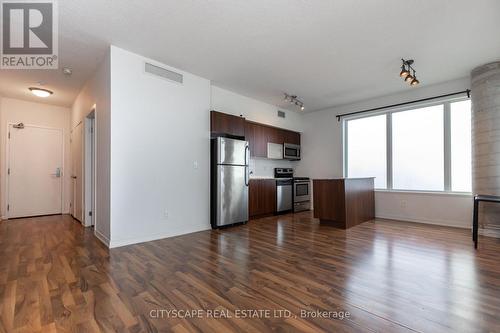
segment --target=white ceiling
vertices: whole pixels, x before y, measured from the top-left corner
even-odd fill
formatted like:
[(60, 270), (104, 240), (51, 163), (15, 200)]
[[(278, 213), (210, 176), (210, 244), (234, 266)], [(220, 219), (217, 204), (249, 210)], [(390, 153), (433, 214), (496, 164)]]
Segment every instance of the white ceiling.
[(29, 99), (28, 87), (42, 81), (56, 93), (45, 102), (70, 106), (76, 95), (103, 57), (109, 43), (212, 80), (215, 85), (276, 105), (283, 105), (283, 93), (297, 94), (305, 103), (308, 111), (320, 109), (410, 89), (398, 76), (401, 57), (414, 58), (418, 76), (424, 86), (468, 76), (474, 66), (500, 59), (500, 1), (496, 0), (321, 0), (150, 0), (146, 1), (126, 0), (59, 0), (60, 67), (69, 66), (75, 71), (71, 78), (65, 77), (61, 71), (29, 71), (13, 70), (0, 72), (0, 95)]

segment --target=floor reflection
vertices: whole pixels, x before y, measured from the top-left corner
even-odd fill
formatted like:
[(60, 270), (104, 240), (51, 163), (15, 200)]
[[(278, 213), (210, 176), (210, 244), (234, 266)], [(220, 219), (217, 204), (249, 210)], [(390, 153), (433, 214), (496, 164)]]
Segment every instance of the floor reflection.
[[(368, 241), (364, 239), (362, 245), (353, 238), (347, 243), (346, 252), (356, 252), (347, 272), (346, 301), (369, 309), (378, 315), (385, 317), (409, 327), (426, 331), (438, 331), (472, 332), (479, 328), (475, 319), (479, 316), (480, 301), (482, 297), (476, 257), (469, 243), (466, 250), (460, 244), (454, 245), (439, 240), (439, 229), (435, 230), (436, 236), (416, 235), (409, 230), (404, 230), (405, 223), (401, 223), (401, 233), (386, 232), (386, 227), (396, 222), (380, 221), (381, 229), (374, 225), (376, 231)], [(421, 325), (413, 319), (420, 317), (429, 320)], [(372, 301), (377, 299), (377, 305)]]
[[(322, 225), (307, 212), (259, 219), (240, 226), (201, 232), (108, 250), (92, 234), (92, 229), (84, 229), (67, 216), (29, 219), (0, 223), (0, 249), (4, 255), (0, 261), (0, 291), (2, 291), (0, 325), (5, 331), (45, 331), (41, 327), (33, 330), (30, 323), (40, 324), (39, 317), (45, 320), (44, 324), (66, 331), (98, 331), (100, 327), (112, 331), (135, 332), (149, 331), (228, 332), (234, 331), (275, 332), (409, 332), (500, 332), (500, 240), (481, 237), (479, 250), (473, 250), (469, 231), (465, 230), (393, 221), (368, 222), (348, 230)], [(189, 319), (178, 320), (151, 318), (149, 311), (159, 309), (225, 309), (234, 314), (239, 309), (288, 310), (294, 317), (257, 318), (241, 320)], [(348, 320), (299, 316), (302, 311), (345, 311), (351, 314)]]

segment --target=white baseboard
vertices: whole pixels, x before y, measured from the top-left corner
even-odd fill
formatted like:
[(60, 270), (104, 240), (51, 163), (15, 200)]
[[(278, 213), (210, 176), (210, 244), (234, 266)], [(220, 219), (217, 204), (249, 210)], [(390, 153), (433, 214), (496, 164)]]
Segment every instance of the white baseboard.
[(179, 236), (193, 233), (197, 232), (211, 230), (210, 226), (199, 226), (188, 230), (174, 231), (158, 234), (149, 235), (141, 237), (127, 239), (117, 240), (111, 240), (109, 248), (115, 248), (130, 245), (153, 241), (167, 238)]
[(498, 238), (500, 238), (500, 230), (490, 229), (488, 229), (480, 228), (478, 231), (479, 234), (483, 236)]
[(109, 248), (110, 247), (110, 243), (109, 238), (108, 238), (97, 230), (94, 230), (94, 233), (96, 237), (97, 238), (107, 247)]
[(387, 215), (377, 215), (376, 218), (384, 219), (397, 220), (401, 221), (418, 223), (436, 225), (442, 226), (453, 227), (468, 229), (472, 229), (472, 216), (469, 224), (463, 221), (436, 220), (426, 219), (419, 219), (409, 218), (405, 216)]

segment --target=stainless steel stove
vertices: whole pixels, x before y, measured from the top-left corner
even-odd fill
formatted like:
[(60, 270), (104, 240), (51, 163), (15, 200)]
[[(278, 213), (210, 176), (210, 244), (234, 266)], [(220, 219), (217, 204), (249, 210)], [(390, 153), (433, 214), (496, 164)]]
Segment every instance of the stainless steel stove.
[[(296, 212), (307, 211), (311, 209), (310, 198), (311, 200), (311, 183), (309, 178), (303, 177), (293, 177), (294, 171), (292, 168), (275, 168), (274, 173), (276, 179), (277, 177), (277, 192), (278, 212), (282, 212), (291, 209), (287, 207), (292, 206), (291, 211)], [(290, 185), (292, 194), (289, 200), (288, 187)], [(287, 205), (289, 201), (290, 205)]]
[(311, 182), (309, 178), (303, 177), (293, 177), (293, 202), (294, 206), (293, 208), (294, 212), (307, 211), (311, 209), (311, 205), (310, 201), (311, 197)]

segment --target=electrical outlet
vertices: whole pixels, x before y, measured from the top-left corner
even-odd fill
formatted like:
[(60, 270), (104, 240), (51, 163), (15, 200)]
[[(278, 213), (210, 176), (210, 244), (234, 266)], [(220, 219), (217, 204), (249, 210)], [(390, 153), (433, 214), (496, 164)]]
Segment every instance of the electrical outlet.
[(169, 218), (169, 213), (167, 209), (165, 209), (164, 212), (164, 218), (167, 219)]
[(199, 165), (198, 161), (194, 161), (193, 164), (194, 169), (197, 170), (199, 169)]

